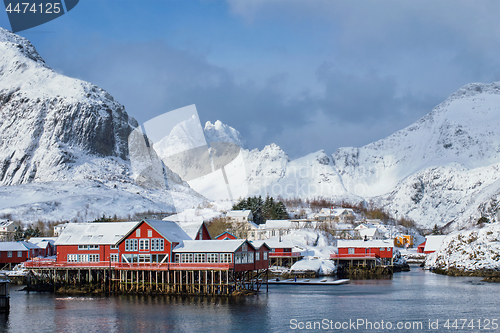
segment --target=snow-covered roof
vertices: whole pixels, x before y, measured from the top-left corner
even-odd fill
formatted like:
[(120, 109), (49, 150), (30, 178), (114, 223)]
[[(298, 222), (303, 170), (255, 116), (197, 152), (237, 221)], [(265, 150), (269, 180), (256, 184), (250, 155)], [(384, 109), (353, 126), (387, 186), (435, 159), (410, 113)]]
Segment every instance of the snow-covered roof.
[(19, 243), (21, 243), (23, 245), (28, 249), (40, 249), (40, 247), (38, 245), (28, 241), (19, 241)]
[(27, 248), (20, 242), (0, 242), (0, 251), (27, 251)]
[(242, 244), (246, 242), (252, 246), (254, 246), (249, 243), (243, 239), (238, 239), (234, 240), (187, 240), (183, 242), (174, 248), (173, 252), (187, 252), (191, 253), (200, 252), (219, 252), (217, 253), (224, 252), (226, 253), (231, 252), (235, 252)]
[(364, 238), (365, 236), (370, 237), (374, 237), (378, 231), (378, 229), (376, 228), (361, 228), (363, 229), (359, 229), (358, 231), (361, 237)]
[(258, 249), (262, 247), (263, 246), (267, 246), (270, 250), (271, 248), (267, 243), (267, 241), (261, 240), (253, 240), (255, 241), (251, 241), (251, 244), (255, 247), (253, 248)]
[(88, 244), (97, 245), (114, 245), (125, 235), (129, 233), (139, 222), (93, 222), (91, 223), (69, 223), (56, 240), (55, 245), (84, 245)]
[(191, 239), (195, 239), (199, 231), (203, 224), (203, 220), (199, 220), (201, 221), (193, 221), (187, 222), (175, 221), (175, 223), (181, 227), (184, 231)]
[(444, 235), (430, 235), (426, 237), (426, 241), (424, 249), (424, 252), (429, 251), (435, 251), (439, 249), (443, 241), (446, 236)]
[(14, 223), (14, 221), (5, 220), (1, 220), (0, 223), (0, 227), (6, 227)]
[[(31, 244), (32, 243), (44, 248), (46, 247), (46, 243), (54, 244), (58, 237), (32, 237), (28, 240)], [(42, 246), (40, 246), (40, 244), (45, 244)]]
[(258, 225), (255, 223), (251, 221), (247, 221), (247, 222), (250, 227), (250, 229), (259, 229), (259, 225)]
[(368, 241), (360, 240), (337, 240), (337, 247), (340, 248), (365, 248), (388, 247), (394, 247), (394, 241), (393, 239), (390, 239), (386, 240), (366, 240)]
[(289, 240), (283, 240), (280, 242), (278, 238), (273, 238), (275, 239), (269, 239), (265, 241), (268, 246), (275, 249), (278, 248), (293, 248), (294, 246), (294, 244)]
[(185, 240), (193, 240), (176, 222), (170, 221), (156, 220), (146, 219), (142, 221), (144, 221), (152, 227), (159, 233), (164, 237), (171, 242), (179, 243)]
[(267, 220), (265, 224), (265, 229), (290, 229), (295, 228), (295, 227), (297, 224), (288, 220)]
[(335, 229), (338, 230), (351, 230), (353, 229), (353, 225), (348, 223), (339, 223), (337, 224)]
[(252, 210), (231, 210), (233, 211), (228, 211), (226, 215), (228, 217), (247, 217), (250, 215), (251, 211)]

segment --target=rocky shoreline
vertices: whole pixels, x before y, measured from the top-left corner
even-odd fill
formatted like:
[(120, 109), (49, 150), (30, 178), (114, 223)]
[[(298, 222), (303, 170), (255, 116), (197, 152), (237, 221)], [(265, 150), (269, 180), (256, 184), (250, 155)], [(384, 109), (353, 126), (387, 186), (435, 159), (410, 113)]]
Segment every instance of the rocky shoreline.
[(492, 270), (488, 269), (474, 270), (462, 270), (454, 268), (445, 269), (437, 268), (430, 271), (437, 274), (452, 276), (462, 276), (479, 277), (483, 277), (482, 281), (487, 282), (500, 283), (500, 271)]

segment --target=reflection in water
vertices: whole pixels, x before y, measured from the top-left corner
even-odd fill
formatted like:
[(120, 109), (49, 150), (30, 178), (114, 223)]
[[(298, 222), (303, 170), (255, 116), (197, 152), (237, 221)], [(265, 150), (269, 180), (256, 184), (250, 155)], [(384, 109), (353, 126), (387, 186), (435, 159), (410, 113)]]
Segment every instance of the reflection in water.
[[(19, 286), (11, 286), (11, 313), (7, 316), (0, 316), (0, 332), (20, 332), (191, 332), (290, 332), (290, 320), (305, 321), (340, 321), (361, 319), (369, 321), (420, 321), (427, 324), (429, 320), (456, 318), (496, 318), (500, 300), (494, 297), (500, 290), (500, 284), (478, 284), (479, 278), (439, 276), (414, 267), (411, 272), (397, 273), (392, 280), (372, 280), (352, 281), (350, 285), (327, 286), (305, 286), (273, 285), (268, 288), (270, 292), (248, 297), (187, 297), (127, 295), (108, 297), (73, 297), (57, 296), (47, 293), (28, 293), (15, 291)], [(430, 331), (425, 328), (419, 332)]]

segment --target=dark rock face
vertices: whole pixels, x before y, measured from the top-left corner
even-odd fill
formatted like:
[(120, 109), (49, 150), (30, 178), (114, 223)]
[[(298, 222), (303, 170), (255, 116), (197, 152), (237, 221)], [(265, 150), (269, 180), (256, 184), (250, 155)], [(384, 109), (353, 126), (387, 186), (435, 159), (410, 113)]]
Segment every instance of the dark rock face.
[[(50, 181), (63, 179), (68, 177), (64, 172), (93, 158), (105, 158), (110, 157), (128, 163), (129, 156), (127, 139), (133, 128), (130, 123), (137, 125), (135, 120), (129, 118), (123, 106), (117, 102), (105, 91), (92, 84), (60, 75), (48, 67), (32, 45), (25, 39), (0, 28), (0, 185), (11, 185), (27, 183), (34, 181)], [(85, 178), (93, 178), (92, 171), (87, 175), (79, 175)]]

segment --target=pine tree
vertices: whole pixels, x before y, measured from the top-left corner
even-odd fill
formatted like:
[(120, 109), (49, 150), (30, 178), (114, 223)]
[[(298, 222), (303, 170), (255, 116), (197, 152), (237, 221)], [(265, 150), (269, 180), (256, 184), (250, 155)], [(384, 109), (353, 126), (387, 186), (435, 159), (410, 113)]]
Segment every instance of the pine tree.
[(16, 230), (14, 234), (14, 240), (16, 241), (20, 241), (25, 239), (25, 234), (24, 230), (22, 226), (19, 226)]

